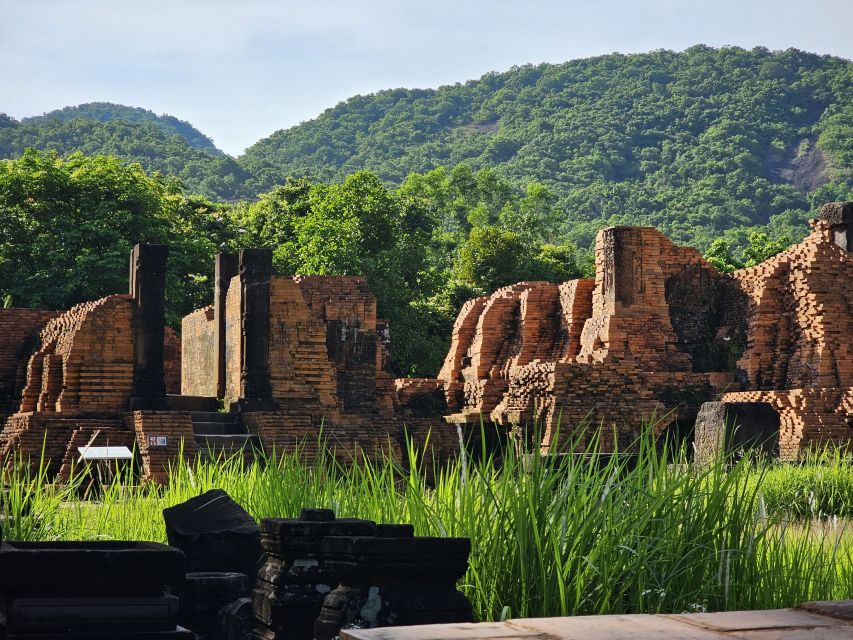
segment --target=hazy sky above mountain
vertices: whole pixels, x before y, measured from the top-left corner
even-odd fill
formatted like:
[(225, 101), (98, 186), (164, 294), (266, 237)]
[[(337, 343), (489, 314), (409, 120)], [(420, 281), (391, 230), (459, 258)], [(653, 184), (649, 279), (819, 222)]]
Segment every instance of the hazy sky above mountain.
[(0, 0), (0, 99), (0, 111), (20, 118), (86, 102), (105, 101), (147, 108), (189, 121), (233, 155), (278, 129), (292, 126), (355, 94), (396, 87), (434, 87), (480, 77), (485, 73), (527, 63), (554, 62), (615, 52), (632, 53), (662, 48), (680, 50), (698, 43), (781, 49), (792, 47), (853, 59), (853, 40), (848, 36), (853, 19), (853, 0), (434, 0), (427, 2), (400, 0), (87, 0)]

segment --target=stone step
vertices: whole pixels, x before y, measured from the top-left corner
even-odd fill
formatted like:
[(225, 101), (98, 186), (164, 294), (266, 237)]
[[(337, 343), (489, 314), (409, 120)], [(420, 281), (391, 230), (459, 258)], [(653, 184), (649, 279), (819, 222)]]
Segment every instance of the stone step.
[(193, 421), (193, 431), (196, 436), (219, 435), (248, 435), (245, 428), (235, 421), (230, 423), (220, 422), (199, 422)]
[(220, 407), (220, 401), (214, 397), (200, 396), (178, 395), (171, 394), (167, 396), (167, 403), (170, 410), (175, 411), (206, 412), (216, 412)]
[(237, 422), (237, 414), (226, 412), (192, 412), (191, 417), (193, 423), (211, 423), (216, 422), (229, 424), (233, 424)]
[(216, 454), (222, 452), (227, 453), (246, 452), (250, 452), (261, 447), (260, 439), (257, 435), (243, 434), (206, 434), (194, 436), (199, 451)]

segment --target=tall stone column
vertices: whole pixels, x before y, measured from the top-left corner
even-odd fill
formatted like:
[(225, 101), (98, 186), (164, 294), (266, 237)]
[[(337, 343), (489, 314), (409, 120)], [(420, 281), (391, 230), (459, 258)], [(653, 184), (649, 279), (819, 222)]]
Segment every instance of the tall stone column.
[(270, 408), (272, 393), (269, 362), (270, 334), (270, 284), (272, 273), (272, 249), (245, 249), (240, 251), (239, 268), (241, 296), (241, 381), (243, 404), (244, 408)]
[(829, 222), (834, 242), (843, 249), (849, 252), (853, 252), (853, 202), (832, 202), (824, 205), (821, 210), (821, 218)]
[(238, 275), (238, 259), (237, 255), (220, 253), (216, 256), (215, 269), (214, 314), (214, 342), (215, 346), (214, 365), (216, 380), (216, 394), (217, 398), (224, 398), (226, 391), (226, 301), (227, 295), (232, 278)]
[(169, 250), (163, 245), (137, 244), (132, 251), (130, 265), (130, 294), (136, 302), (136, 311), (134, 325), (134, 389), (130, 404), (131, 410), (146, 409), (166, 409), (166, 391), (163, 360), (165, 313), (166, 264)]

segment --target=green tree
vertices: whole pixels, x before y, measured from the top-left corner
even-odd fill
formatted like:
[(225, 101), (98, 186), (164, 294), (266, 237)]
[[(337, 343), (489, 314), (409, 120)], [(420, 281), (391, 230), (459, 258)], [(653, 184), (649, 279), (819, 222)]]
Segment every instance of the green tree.
[(88, 157), (78, 154), (64, 160), (55, 155), (28, 151), (16, 161), (0, 161), (0, 297), (10, 296), (18, 306), (64, 309), (80, 302), (127, 290), (128, 255), (133, 244), (146, 242), (167, 244), (171, 247), (167, 285), (167, 308), (174, 323), (203, 299), (201, 283), (212, 274), (212, 261), (218, 238), (227, 235), (227, 223), (207, 200), (184, 197), (178, 182), (148, 176), (138, 165), (126, 165), (114, 158), (100, 156)]
[(790, 239), (786, 236), (774, 238), (769, 237), (767, 233), (761, 231), (757, 231), (750, 234), (748, 244), (744, 250), (745, 266), (754, 266), (783, 251), (790, 245)]
[(517, 234), (492, 226), (474, 227), (465, 244), (461, 247), (457, 273), (458, 281), (483, 293), (489, 293), (501, 287), (518, 281), (521, 266), (524, 260), (527, 249), (523, 241)]

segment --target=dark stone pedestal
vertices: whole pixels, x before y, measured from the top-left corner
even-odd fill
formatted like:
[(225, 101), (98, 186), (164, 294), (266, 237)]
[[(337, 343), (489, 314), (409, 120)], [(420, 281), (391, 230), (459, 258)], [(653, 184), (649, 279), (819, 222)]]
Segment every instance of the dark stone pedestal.
[(212, 640), (251, 640), (255, 622), (251, 598), (241, 598), (225, 606), (218, 612), (215, 632)]
[(268, 399), (272, 397), (269, 362), (270, 330), (270, 285), (272, 274), (272, 251), (268, 249), (245, 249), (240, 251), (238, 264), (241, 288), (241, 340), (242, 346), (241, 377), (242, 397), (257, 399)]
[(186, 558), (180, 550), (154, 543), (130, 542), (69, 542), (35, 543), (0, 543), (0, 611), (6, 636), (11, 639), (79, 638), (89, 640), (112, 638), (140, 639), (159, 638), (194, 638), (193, 634), (177, 626), (178, 600), (170, 591), (184, 580)]
[(200, 640), (207, 640), (213, 636), (216, 628), (218, 612), (224, 607), (235, 601), (250, 595), (251, 589), (249, 577), (241, 573), (225, 572), (199, 572), (186, 574), (186, 579), (179, 592), (180, 606), (178, 620), (181, 625), (195, 632)]
[(266, 519), (261, 522), (262, 543), (268, 559), (259, 574), (253, 597), (254, 612), (257, 622), (254, 635), (255, 639), (287, 640), (310, 640), (313, 636), (314, 621), (321, 609), (325, 595), (338, 585), (338, 576), (326, 568), (322, 548), (323, 537), (331, 535), (375, 535), (375, 526), (372, 521), (336, 519), (331, 510), (303, 510), (300, 519)]
[(456, 590), (455, 583), (466, 573), (471, 540), (456, 538), (434, 538), (326, 537), (323, 542), (323, 552), (328, 569), (340, 575), (341, 584), (327, 595), (314, 627), (314, 639), (329, 640), (339, 635), (341, 629), (349, 627), (368, 628), (391, 626), (435, 624), (473, 621), (472, 608), (466, 597)]
[(214, 489), (163, 511), (169, 543), (186, 554), (190, 572), (233, 572), (245, 574), (253, 581), (257, 573), (263, 553), (260, 542), (260, 529), (253, 518), (222, 489)]
[(824, 205), (821, 210), (821, 218), (829, 223), (834, 242), (845, 251), (853, 252), (853, 202), (832, 202)]

